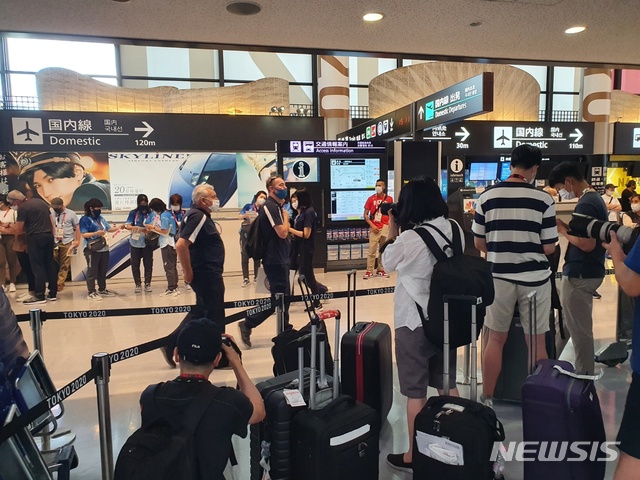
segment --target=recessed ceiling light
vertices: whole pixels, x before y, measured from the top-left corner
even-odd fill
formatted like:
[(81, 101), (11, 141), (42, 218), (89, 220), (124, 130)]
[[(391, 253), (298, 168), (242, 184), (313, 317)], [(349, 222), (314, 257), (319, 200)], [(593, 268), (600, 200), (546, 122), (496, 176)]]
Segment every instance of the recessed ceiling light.
[(375, 12), (371, 12), (364, 15), (363, 16), (363, 20), (367, 21), (368, 22), (374, 22), (382, 20), (384, 18), (384, 14)]
[(576, 26), (566, 29), (565, 32), (567, 34), (575, 34), (580, 33), (586, 30), (587, 27), (585, 26)]
[(238, 15), (243, 16), (247, 16), (254, 15), (260, 12), (262, 8), (258, 3), (246, 1), (239, 1), (228, 4), (226, 8), (228, 12)]
[(469, 26), (474, 27), (478, 27), (484, 24), (483, 23), (482, 21), (475, 21), (471, 23), (470, 22)]

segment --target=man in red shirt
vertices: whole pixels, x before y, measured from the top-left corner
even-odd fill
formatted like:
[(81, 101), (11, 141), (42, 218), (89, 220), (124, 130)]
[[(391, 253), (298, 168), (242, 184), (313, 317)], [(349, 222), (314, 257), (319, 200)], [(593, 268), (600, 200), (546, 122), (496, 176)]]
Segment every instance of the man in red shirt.
[[(376, 181), (375, 189), (376, 193), (367, 199), (364, 208), (364, 218), (370, 228), (369, 241), (369, 252), (367, 258), (367, 270), (363, 277), (364, 279), (368, 279), (372, 277), (379, 248), (385, 243), (388, 236), (389, 228), (389, 219), (388, 215), (382, 215), (380, 208), (380, 203), (393, 203), (393, 199), (385, 193), (386, 185), (384, 181), (380, 179)], [(388, 278), (389, 276), (383, 269), (381, 263), (378, 262), (377, 276)]]

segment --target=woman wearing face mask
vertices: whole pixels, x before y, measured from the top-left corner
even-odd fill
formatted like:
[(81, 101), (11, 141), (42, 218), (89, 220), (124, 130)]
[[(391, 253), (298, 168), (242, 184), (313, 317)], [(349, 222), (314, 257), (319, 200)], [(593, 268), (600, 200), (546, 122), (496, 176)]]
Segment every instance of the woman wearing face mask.
[(131, 268), (133, 277), (135, 284), (135, 294), (141, 293), (142, 290), (140, 270), (140, 264), (142, 259), (144, 266), (144, 274), (145, 280), (144, 291), (149, 294), (152, 290), (150, 285), (152, 277), (153, 263), (153, 246), (147, 245), (146, 238), (146, 226), (147, 220), (151, 213), (148, 204), (148, 197), (144, 194), (139, 194), (137, 198), (137, 208), (130, 211), (124, 227), (132, 233), (129, 240), (130, 246)]
[(629, 212), (625, 212), (622, 217), (623, 225), (633, 228), (636, 228), (640, 223), (640, 194), (634, 194), (629, 198), (631, 211)]
[(159, 247), (161, 252), (165, 273), (167, 280), (167, 289), (159, 296), (170, 296), (174, 297), (179, 295), (178, 285), (177, 256), (175, 249), (175, 239), (176, 225), (171, 213), (167, 210), (166, 205), (160, 198), (153, 198), (148, 205), (153, 212), (148, 218), (146, 225), (147, 233), (154, 233), (159, 235)]
[(605, 193), (602, 197), (608, 211), (608, 221), (618, 222), (619, 218), (619, 212), (623, 211), (619, 200), (615, 196), (615, 185), (611, 184), (607, 184), (605, 187)]
[[(267, 196), (266, 192), (261, 190), (254, 195), (252, 202), (245, 205), (240, 212), (239, 217), (243, 220), (239, 231), (240, 239), (241, 259), (243, 278), (242, 287), (246, 287), (250, 284), (249, 275), (249, 258), (245, 251), (245, 246), (247, 242), (248, 236), (250, 226), (257, 217), (259, 210), (264, 204), (266, 201)], [(260, 264), (259, 260), (254, 260), (254, 282), (255, 282)]]
[[(14, 241), (15, 235), (2, 232), (0, 239), (0, 285), (4, 285), (5, 280), (9, 277), (9, 287), (3, 286), (4, 290), (10, 292), (16, 292), (15, 284), (17, 275), (20, 271), (20, 267), (17, 255), (14, 249)], [(0, 197), (0, 225), (8, 225), (15, 224), (17, 216), (16, 210), (12, 209), (8, 203), (7, 196), (3, 194)]]
[[(294, 227), (289, 230), (293, 236), (292, 251), (292, 266), (296, 267), (300, 275), (304, 275), (307, 281), (308, 286), (313, 294), (319, 294), (318, 284), (315, 277), (313, 267), (313, 260), (317, 219), (317, 215), (312, 205), (311, 197), (307, 189), (301, 188), (291, 195), (291, 206), (293, 210), (297, 212), (294, 223)], [(316, 310), (321, 309), (323, 305), (316, 299), (314, 306)]]
[[(180, 227), (185, 214), (186, 210), (182, 208), (183, 202), (183, 197), (179, 194), (176, 193), (171, 195), (169, 199), (170, 205), (170, 212), (176, 224), (175, 241), (177, 242), (179, 238), (180, 234)], [(191, 288), (190, 285), (186, 282), (184, 282), (185, 289), (190, 292)], [(178, 259), (178, 269), (180, 276), (182, 273), (182, 268)]]
[[(118, 230), (117, 226), (109, 224), (101, 214), (101, 210), (103, 206), (102, 202), (96, 198), (92, 198), (85, 203), (84, 208), (84, 213), (79, 222), (79, 226), (81, 235), (85, 241), (83, 250), (87, 263), (87, 270), (86, 279), (88, 291), (88, 300), (101, 301), (103, 297), (112, 297), (116, 294), (106, 289), (106, 275), (108, 270), (109, 256), (109, 249), (108, 245), (96, 251), (91, 250), (87, 245), (91, 242), (105, 236), (107, 232), (114, 232)], [(98, 291), (96, 291), (96, 279), (98, 286)]]

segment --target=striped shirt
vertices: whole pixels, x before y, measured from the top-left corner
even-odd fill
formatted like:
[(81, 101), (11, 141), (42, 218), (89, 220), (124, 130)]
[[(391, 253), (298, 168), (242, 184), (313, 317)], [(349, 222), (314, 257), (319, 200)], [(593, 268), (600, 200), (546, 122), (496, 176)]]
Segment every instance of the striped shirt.
[(553, 199), (549, 194), (526, 183), (518, 182), (502, 182), (484, 191), (477, 202), (472, 231), (475, 236), (487, 240), (487, 260), (491, 265), (493, 277), (519, 284), (533, 286), (544, 284), (548, 279), (551, 273), (547, 258), (544, 253), (543, 244), (555, 244), (558, 240), (555, 213), (555, 205)]

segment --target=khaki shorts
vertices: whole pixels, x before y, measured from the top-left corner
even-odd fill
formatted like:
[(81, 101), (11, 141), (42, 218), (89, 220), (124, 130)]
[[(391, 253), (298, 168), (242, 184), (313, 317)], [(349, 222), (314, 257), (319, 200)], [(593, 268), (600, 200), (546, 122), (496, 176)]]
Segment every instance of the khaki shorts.
[(537, 292), (536, 299), (536, 311), (537, 315), (536, 328), (536, 334), (542, 334), (549, 330), (549, 314), (551, 307), (551, 286), (550, 282), (537, 286), (525, 286), (494, 278), (495, 298), (493, 303), (487, 309), (485, 326), (496, 332), (508, 332), (512, 321), (516, 304), (517, 304), (521, 322), (523, 326), (525, 334), (529, 334), (529, 300), (527, 296), (533, 291)]

